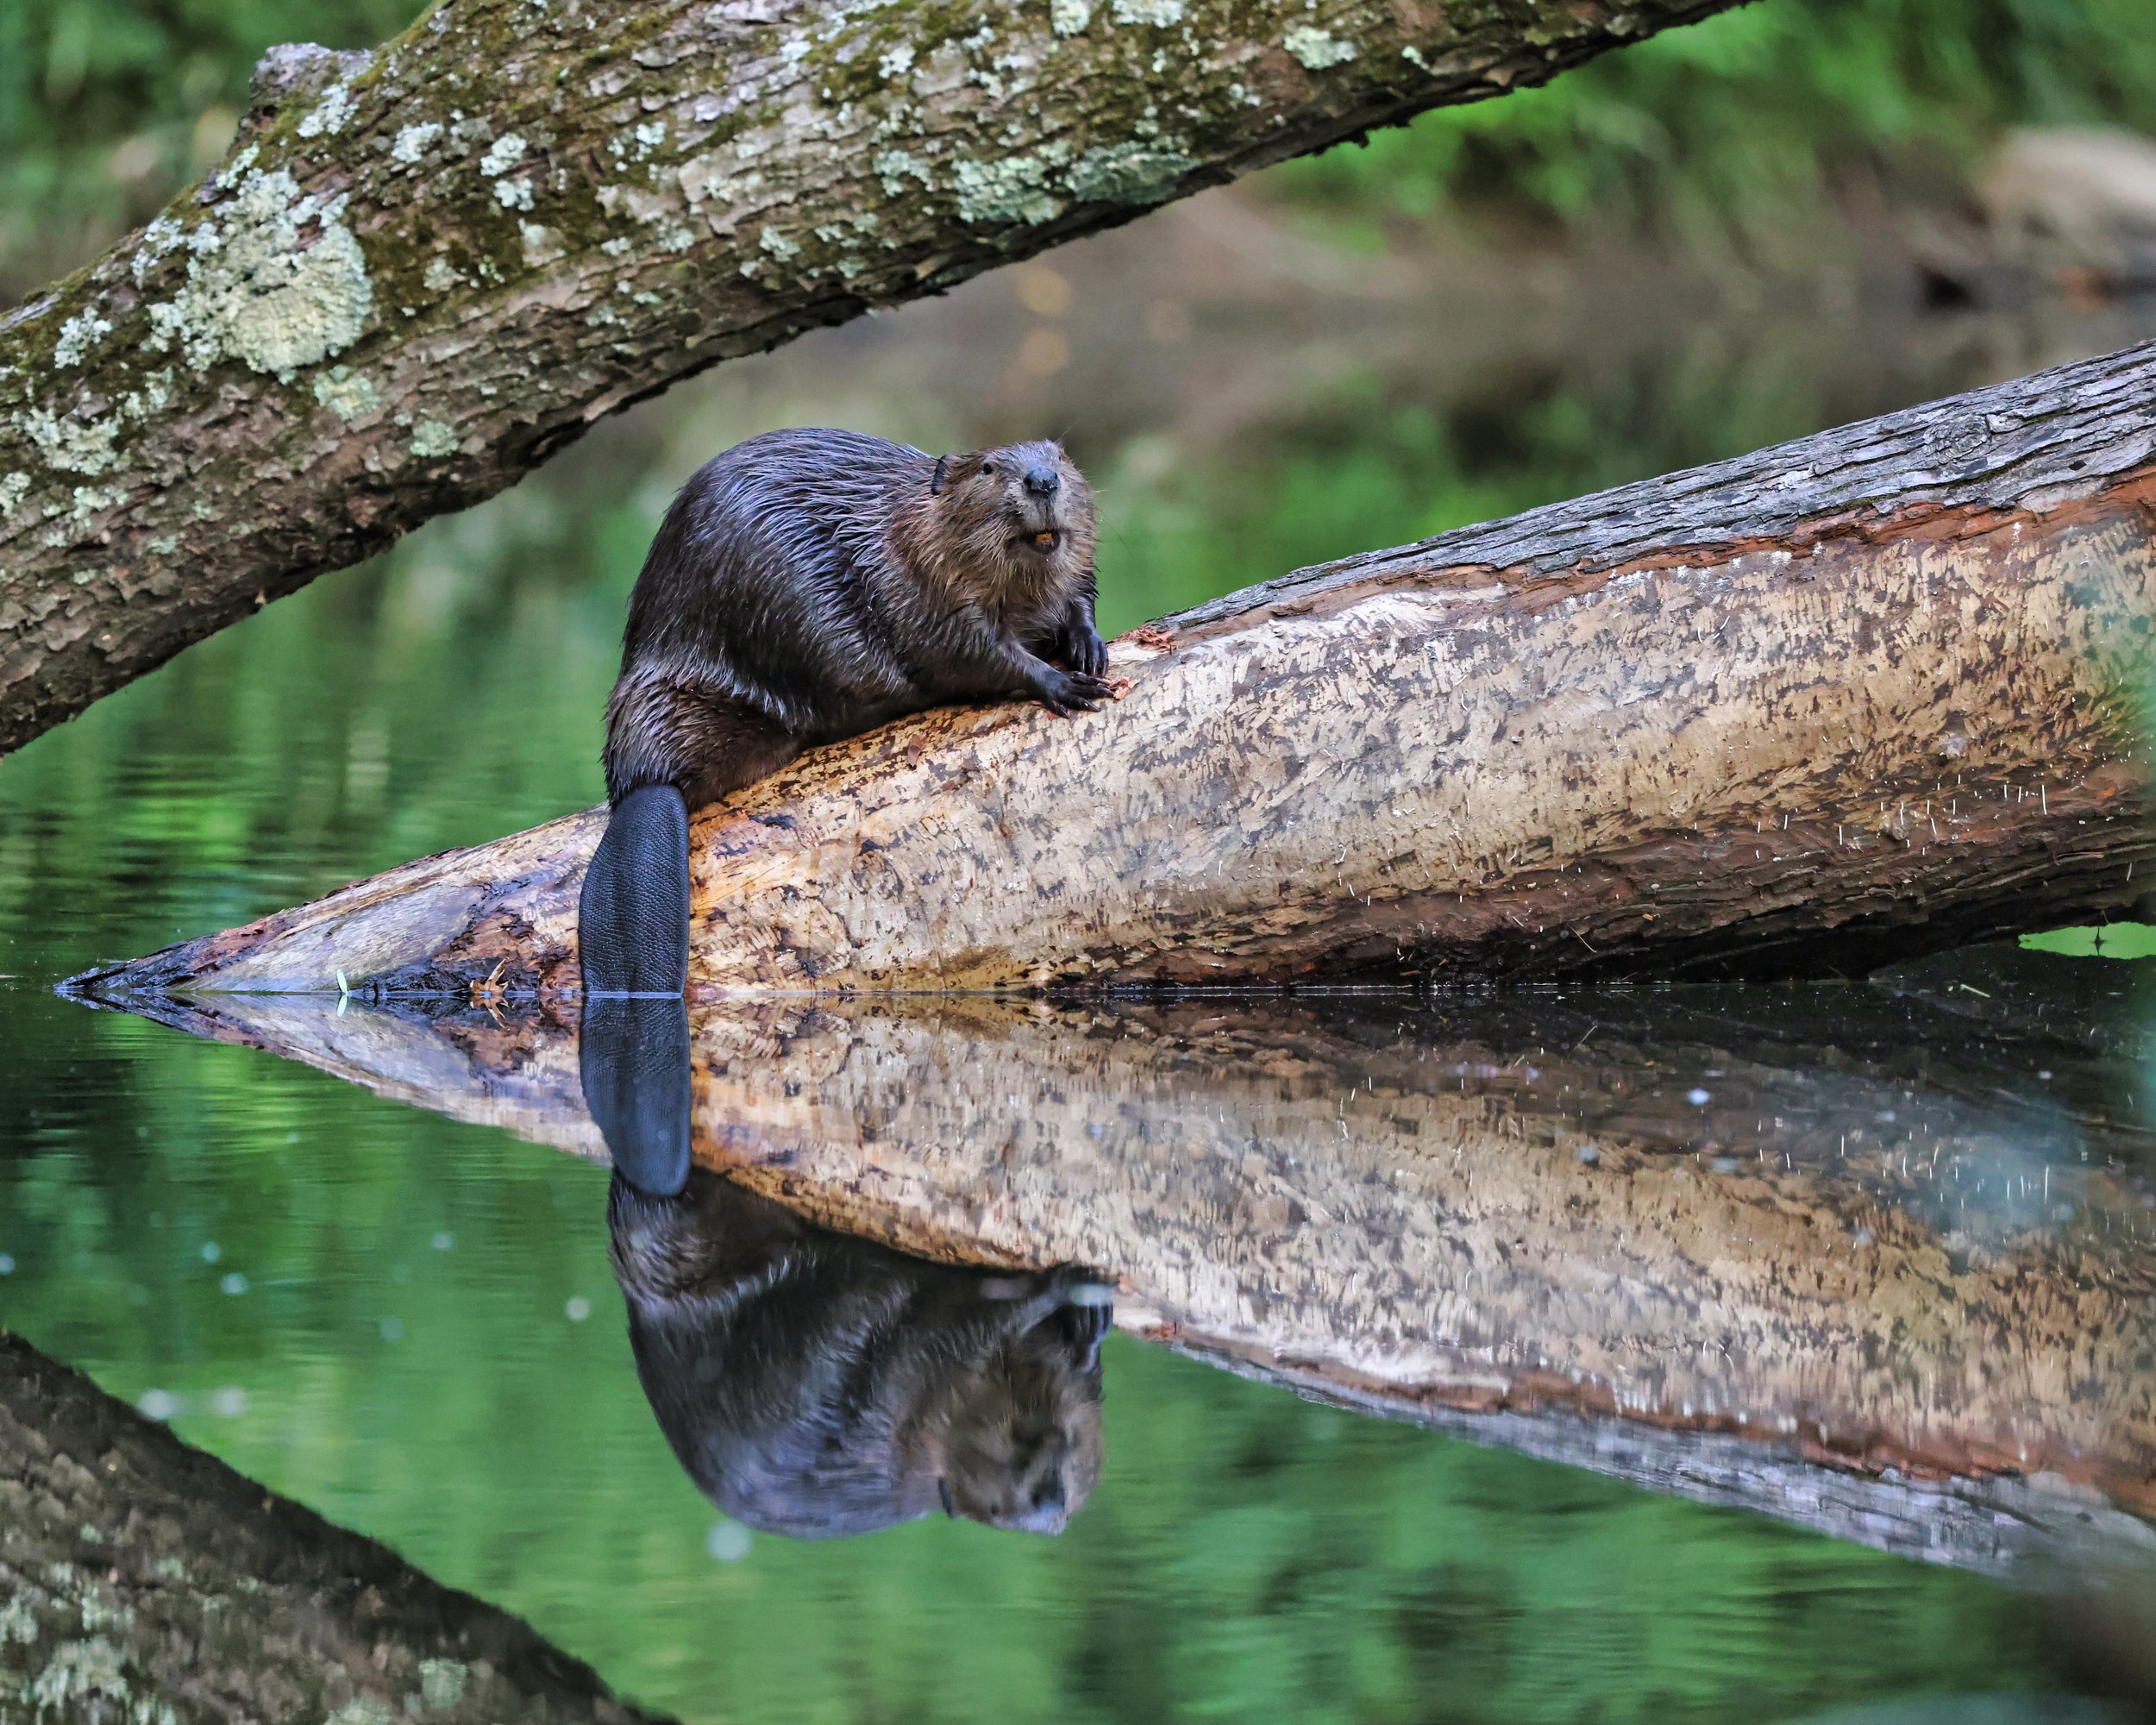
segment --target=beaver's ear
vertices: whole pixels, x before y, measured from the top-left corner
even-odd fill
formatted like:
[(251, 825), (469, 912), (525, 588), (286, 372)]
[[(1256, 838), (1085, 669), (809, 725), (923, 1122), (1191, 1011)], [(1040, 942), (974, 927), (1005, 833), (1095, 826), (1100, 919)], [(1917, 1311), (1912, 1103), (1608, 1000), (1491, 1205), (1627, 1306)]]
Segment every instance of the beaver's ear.
[(950, 459), (949, 455), (939, 455), (937, 461), (931, 487), (931, 495), (939, 494), (943, 486)]

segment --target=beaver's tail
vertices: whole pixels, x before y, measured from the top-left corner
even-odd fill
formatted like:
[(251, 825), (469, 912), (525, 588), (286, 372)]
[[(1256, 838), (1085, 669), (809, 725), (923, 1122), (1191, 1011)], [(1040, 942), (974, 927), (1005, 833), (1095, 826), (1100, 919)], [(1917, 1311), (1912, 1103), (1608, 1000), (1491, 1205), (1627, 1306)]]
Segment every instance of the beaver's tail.
[(724, 668), (632, 656), (608, 701), (604, 762), (611, 807), (610, 823), (585, 875), (580, 903), (580, 943), (586, 1005), (580, 1062), (586, 1101), (624, 1176), (645, 1191), (670, 1196), (687, 1177), (689, 1128), (686, 989), (690, 911), (687, 805), (702, 806), (768, 774), (799, 752), (799, 738), (749, 699)]
[(689, 912), (688, 826), (684, 798), (674, 784), (645, 784), (620, 797), (584, 878), (580, 902), (578, 934), (586, 999), (596, 996), (681, 996), (686, 988)]
[(688, 1173), (690, 1126), (688, 1036), (685, 999), (689, 906), (687, 817), (682, 794), (673, 785), (642, 786), (620, 798), (584, 879), (580, 901), (579, 938), (585, 990), (579, 1061), (585, 1100), (619, 1171), (636, 1188), (661, 1196), (679, 1192)]

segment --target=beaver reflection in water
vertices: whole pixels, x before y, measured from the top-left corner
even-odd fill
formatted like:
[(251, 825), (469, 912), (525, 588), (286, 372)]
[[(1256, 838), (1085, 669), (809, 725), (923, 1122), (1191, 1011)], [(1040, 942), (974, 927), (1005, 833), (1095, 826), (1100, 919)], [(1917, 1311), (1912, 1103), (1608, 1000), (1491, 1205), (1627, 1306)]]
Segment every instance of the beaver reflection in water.
[(756, 1529), (805, 1538), (863, 1534), (942, 1510), (999, 1527), (1057, 1534), (1094, 1488), (1101, 1464), (1100, 1344), (1110, 1322), (1105, 1288), (1075, 1271), (1005, 1275), (928, 1263), (816, 1226), (699, 1167), (674, 1196), (646, 1195), (617, 1174), (609, 1199), (611, 1257), (628, 1306), (630, 1333), (640, 1379), (663, 1433), (696, 1485), (726, 1514)]

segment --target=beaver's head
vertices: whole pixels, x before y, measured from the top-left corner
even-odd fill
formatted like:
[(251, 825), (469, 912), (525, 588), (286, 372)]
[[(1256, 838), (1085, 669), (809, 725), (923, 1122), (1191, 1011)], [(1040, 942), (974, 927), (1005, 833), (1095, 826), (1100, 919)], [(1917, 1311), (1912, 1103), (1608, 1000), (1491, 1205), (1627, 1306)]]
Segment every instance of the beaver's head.
[(945, 1512), (1004, 1529), (1058, 1534), (1086, 1501), (1100, 1478), (1103, 1448), (1096, 1337), (1075, 1346), (1063, 1333), (1063, 1314), (1004, 1346), (978, 1370), (961, 1377), (951, 1387), (939, 1490)]
[(1094, 565), (1095, 538), (1094, 497), (1083, 475), (1057, 442), (1036, 441), (940, 459), (931, 486), (937, 536), (968, 567), (1045, 580), (1053, 585), (1081, 579)]

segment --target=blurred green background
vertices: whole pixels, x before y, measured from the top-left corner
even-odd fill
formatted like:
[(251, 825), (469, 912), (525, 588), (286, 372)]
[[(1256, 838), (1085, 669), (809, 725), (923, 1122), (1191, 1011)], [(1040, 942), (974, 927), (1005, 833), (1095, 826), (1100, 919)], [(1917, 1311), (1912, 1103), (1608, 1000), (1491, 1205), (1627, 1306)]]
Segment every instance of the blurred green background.
[[(1833, 1703), (2065, 1683), (2028, 1603), (1982, 1582), (1331, 1410), (1118, 1339), (1108, 1347), (1108, 1476), (1093, 1506), (1052, 1545), (938, 1522), (833, 1547), (755, 1539), (731, 1560), (642, 1407), (605, 1260), (602, 1175), (561, 1155), (365, 1096), (319, 1075), (52, 998), (55, 976), (260, 914), (426, 850), (479, 840), (597, 800), (599, 723), (628, 587), (671, 490), (717, 448), (770, 425), (837, 422), (943, 448), (1058, 431), (1100, 485), (1104, 624), (1112, 630), (1302, 564), (1754, 448), (2147, 334), (2147, 309), (2031, 284), (2015, 305), (1937, 305), (1915, 229), (1980, 230), (1984, 165), (2015, 126), (2156, 126), (2156, 42), (2146, 0), (1767, 0), (1524, 91), (1295, 164), (927, 303), (724, 367), (609, 425), (520, 487), (210, 639), (0, 764), (0, 1319), (258, 1477), (532, 1620), (628, 1691), (696, 1720), (1665, 1721), (1786, 1718)], [(27, 292), (153, 212), (224, 147), (259, 51), (284, 39), (367, 46), (403, 21), (400, 5), (0, 0), (0, 298)]]
[(1931, 200), (1963, 184), (2010, 128), (2102, 125), (2156, 132), (2156, 32), (2140, 0), (1763, 0), (1605, 57), (1537, 90), (1432, 116), (1373, 138), (1368, 151), (1338, 150), (1285, 171), (1297, 192), (1413, 215), (1451, 205), (1501, 221), (1620, 225), (1774, 266), (1799, 266), (1851, 199)]
[[(1278, 193), (1350, 223), (1454, 208), (1505, 223), (1615, 224), (1676, 236), (1696, 246), (1788, 263), (1820, 240), (1834, 201), (1873, 192), (1930, 194), (1966, 173), (2008, 127), (2101, 123), (2156, 132), (2156, 38), (2144, 0), (1767, 0), (1613, 54), (1541, 90), (1439, 114), (1276, 174)], [(374, 46), (423, 9), (402, 0), (0, 0), (0, 283), (21, 292), (151, 214), (220, 153), (245, 102), (248, 72), (264, 48), (292, 40), (346, 48)]]

